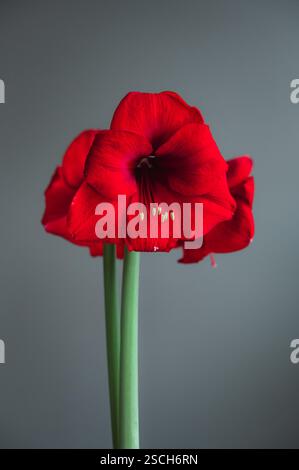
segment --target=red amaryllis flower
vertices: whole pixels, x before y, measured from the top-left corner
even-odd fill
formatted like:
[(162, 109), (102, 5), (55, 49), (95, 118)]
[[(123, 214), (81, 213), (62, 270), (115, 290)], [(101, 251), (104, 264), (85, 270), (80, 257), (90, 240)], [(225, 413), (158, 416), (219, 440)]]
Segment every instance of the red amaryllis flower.
[(102, 255), (102, 244), (99, 240), (95, 243), (85, 243), (77, 241), (72, 238), (67, 225), (67, 215), (73, 198), (83, 181), (85, 163), (88, 153), (96, 135), (102, 131), (91, 130), (87, 130), (78, 135), (68, 147), (63, 158), (62, 165), (57, 167), (45, 192), (45, 198), (46, 206), (42, 221), (46, 231), (64, 238), (81, 246), (89, 246), (91, 256)]
[[(94, 229), (99, 218), (95, 213), (95, 209), (100, 202), (110, 202), (115, 205), (116, 215), (115, 221), (116, 229), (115, 240), (117, 243), (117, 220), (128, 217), (126, 213), (120, 214), (117, 199), (119, 194), (125, 195), (127, 203), (140, 202), (145, 206), (147, 219), (149, 221), (151, 204), (171, 203), (204, 203), (204, 221), (203, 232), (207, 233), (217, 224), (232, 217), (235, 207), (235, 202), (229, 191), (226, 175), (227, 166), (212, 136), (208, 126), (204, 123), (201, 113), (195, 108), (190, 106), (176, 94), (171, 92), (164, 92), (156, 94), (135, 92), (129, 94), (122, 100), (113, 117), (110, 129), (96, 134), (85, 165), (85, 180), (75, 195), (69, 213), (68, 224), (74, 240), (78, 242), (92, 243), (98, 240)], [(160, 230), (157, 237), (135, 238), (127, 236), (125, 242), (129, 250), (142, 251), (168, 251), (178, 245), (178, 239), (170, 232), (169, 238), (162, 238)]]
[(250, 175), (253, 164), (251, 158), (243, 156), (228, 161), (229, 166), (227, 176), (230, 191), (236, 202), (236, 210), (232, 219), (219, 224), (204, 237), (202, 248), (193, 250), (183, 250), (183, 256), (180, 262), (185, 263), (192, 263), (201, 261), (205, 256), (215, 253), (225, 253), (237, 251), (247, 247), (252, 240), (254, 235), (254, 221), (252, 212), (252, 208), (254, 192), (254, 179)]
[[(42, 222), (48, 232), (61, 236), (77, 244), (89, 247), (91, 255), (104, 255), (103, 264), (108, 369), (113, 441), (115, 448), (132, 449), (139, 448), (138, 411), (138, 359), (137, 355), (138, 333), (138, 307), (139, 251), (167, 251), (184, 245), (183, 263), (194, 262), (213, 252), (226, 252), (238, 250), (247, 246), (253, 235), (254, 230), (252, 214), (253, 179), (250, 175), (252, 163), (248, 157), (239, 157), (226, 163), (199, 111), (190, 106), (175, 93), (130, 93), (121, 102), (114, 114), (110, 130), (101, 131), (93, 130), (83, 132), (72, 142), (63, 159), (62, 165), (57, 168), (45, 193), (46, 207)], [(124, 252), (121, 309), (118, 308), (118, 290), (114, 247), (107, 243), (117, 244), (118, 254), (121, 258)], [(197, 204), (203, 205), (203, 225), (198, 233), (188, 236), (185, 231), (185, 216), (184, 207), (188, 206), (189, 228), (191, 232), (196, 224)], [(138, 226), (144, 225), (149, 229), (145, 237), (139, 235), (135, 237), (127, 228), (133, 222)], [(186, 249), (185, 241), (191, 238), (191, 244), (203, 235), (203, 244), (200, 249)], [(165, 236), (165, 221), (172, 222), (169, 233)], [(158, 229), (153, 237), (151, 230), (153, 218)], [(143, 208), (130, 212), (134, 203)], [(103, 228), (112, 219), (112, 230)], [(181, 233), (176, 232), (175, 225), (181, 225)], [(107, 216), (112, 206), (112, 215)], [(125, 233), (118, 232), (125, 227)]]

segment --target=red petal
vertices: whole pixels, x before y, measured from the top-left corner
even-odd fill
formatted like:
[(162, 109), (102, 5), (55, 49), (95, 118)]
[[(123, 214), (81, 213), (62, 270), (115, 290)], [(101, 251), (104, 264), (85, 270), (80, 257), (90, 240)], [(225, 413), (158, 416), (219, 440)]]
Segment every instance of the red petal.
[(208, 249), (206, 248), (204, 244), (203, 245), (200, 249), (183, 249), (183, 256), (177, 261), (180, 263), (187, 264), (196, 263), (201, 261), (210, 253)]
[(42, 219), (42, 223), (45, 227), (47, 231), (52, 232), (53, 225), (49, 225), (50, 222), (55, 222), (56, 220), (60, 220), (59, 225), (59, 231), (64, 233), (63, 222), (59, 219), (63, 219), (66, 215), (68, 211), (69, 206), (73, 197), (75, 193), (74, 189), (69, 186), (66, 182), (62, 174), (62, 167), (57, 167), (48, 186), (45, 191), (45, 198), (46, 206), (44, 214)]
[(148, 252), (168, 252), (177, 247), (178, 245), (178, 241), (171, 238), (160, 238), (155, 239), (147, 238), (135, 238), (137, 239), (127, 238), (126, 241), (126, 245), (129, 251)]
[(117, 201), (110, 200), (110, 201), (98, 194), (89, 184), (84, 182), (80, 187), (72, 201), (72, 203), (68, 215), (68, 226), (72, 239), (77, 242), (82, 242), (90, 244), (104, 241), (98, 238), (95, 231), (97, 223), (101, 217), (95, 213), (98, 204), (103, 203), (110, 203), (113, 207), (115, 216), (110, 222), (114, 224), (115, 230), (115, 237), (109, 238), (110, 243), (117, 243), (118, 223), (118, 214)]
[(247, 247), (253, 239), (254, 233), (254, 221), (251, 209), (243, 200), (239, 200), (236, 211), (233, 218), (229, 221), (225, 222), (219, 224), (204, 237), (203, 246), (197, 250), (183, 249), (183, 258), (178, 261), (183, 263), (189, 263), (201, 261), (206, 256), (211, 253), (227, 253), (241, 250)]
[(61, 218), (53, 220), (44, 225), (46, 232), (62, 237), (68, 240), (70, 240), (70, 236), (67, 225), (67, 218), (66, 216)]
[(87, 156), (92, 145), (95, 137), (101, 131), (93, 130), (87, 130), (79, 134), (72, 142), (67, 149), (64, 156), (62, 166), (63, 174), (68, 184), (74, 188), (78, 188), (81, 183), (83, 179), (84, 173), (84, 168)]
[(93, 257), (102, 256), (103, 254), (103, 243), (99, 241), (99, 242), (92, 243), (89, 245), (90, 255)]
[(231, 190), (232, 194), (236, 199), (240, 199), (244, 201), (251, 208), (252, 208), (254, 195), (254, 179), (251, 175), (251, 177), (246, 178), (242, 183), (236, 186)]
[(72, 202), (68, 216), (68, 227), (73, 239), (77, 241), (84, 241), (90, 243), (99, 242), (99, 240), (96, 236), (95, 231), (95, 227), (97, 219), (95, 212), (96, 207), (102, 200), (95, 190), (92, 189), (87, 183), (83, 183), (78, 190)]
[(129, 195), (137, 190), (135, 171), (136, 166), (141, 157), (147, 156), (151, 154), (152, 148), (148, 141), (142, 136), (130, 132), (109, 130), (102, 132), (96, 136), (95, 140), (86, 164), (86, 180), (91, 186), (104, 196), (108, 198), (115, 198), (120, 194)]
[(86, 243), (77, 242), (71, 238), (67, 223), (67, 216), (71, 203), (76, 191), (67, 184), (63, 176), (61, 167), (57, 167), (51, 180), (50, 183), (45, 192), (46, 208), (42, 220), (46, 232), (62, 237), (81, 246), (86, 246)]
[(181, 127), (187, 123), (196, 122), (202, 123), (203, 119), (201, 113), (195, 108), (190, 106), (178, 95), (172, 92), (150, 93), (131, 92), (121, 101), (114, 114), (111, 125), (111, 129), (125, 130), (134, 132), (144, 136), (151, 142), (155, 149), (164, 142), (175, 132)]
[(211, 249), (212, 252), (219, 253), (233, 252), (234, 251), (240, 250), (248, 246), (254, 235), (254, 223), (251, 209), (242, 201), (238, 201), (237, 209), (233, 218), (229, 221), (218, 225), (211, 233), (207, 235), (207, 243)]
[[(90, 245), (90, 254), (92, 257), (103, 256), (103, 243), (99, 241)], [(116, 245), (116, 254), (118, 259), (123, 259), (124, 255), (124, 244), (119, 243), (119, 244)]]
[(232, 188), (237, 185), (238, 185), (249, 176), (252, 170), (253, 166), (253, 161), (250, 157), (246, 156), (243, 156), (228, 160), (228, 169), (227, 176), (229, 187)]
[(226, 173), (227, 166), (212, 136), (208, 126), (195, 124), (191, 124), (183, 127), (175, 134), (163, 145), (156, 151), (157, 159), (157, 165), (166, 175), (169, 187), (176, 192), (189, 197), (201, 196), (207, 201), (209, 200), (221, 206), (221, 211), (229, 212), (231, 216), (235, 206), (235, 202), (230, 193), (227, 182)]

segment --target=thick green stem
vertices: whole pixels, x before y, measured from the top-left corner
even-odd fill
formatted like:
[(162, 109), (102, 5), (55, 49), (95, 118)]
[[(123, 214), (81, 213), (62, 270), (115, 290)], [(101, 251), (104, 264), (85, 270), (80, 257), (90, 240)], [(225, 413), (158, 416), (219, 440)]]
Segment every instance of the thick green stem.
[(136, 252), (128, 252), (126, 248), (123, 269), (122, 298), (121, 317), (121, 343), (120, 366), (120, 415), (119, 440), (120, 448), (125, 449), (130, 449), (139, 448), (139, 415), (138, 392), (138, 300), (140, 254)]
[(110, 399), (111, 419), (113, 446), (116, 450), (119, 446), (119, 385), (120, 363), (120, 315), (118, 298), (117, 285), (116, 258), (116, 250), (114, 245), (110, 244), (104, 244), (104, 251), (103, 263), (104, 273), (104, 284), (105, 306), (106, 328), (107, 357), (108, 365), (109, 389)]

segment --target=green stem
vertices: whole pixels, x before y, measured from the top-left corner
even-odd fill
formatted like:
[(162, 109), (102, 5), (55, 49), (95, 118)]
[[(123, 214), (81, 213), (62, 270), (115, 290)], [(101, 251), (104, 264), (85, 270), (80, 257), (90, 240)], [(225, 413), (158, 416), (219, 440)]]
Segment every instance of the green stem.
[(138, 381), (138, 299), (139, 277), (140, 254), (137, 252), (129, 252), (126, 248), (125, 253), (123, 271), (122, 296), (121, 319), (121, 344), (120, 367), (120, 430), (119, 438), (120, 448), (125, 449), (130, 449), (139, 448)]
[(107, 355), (108, 366), (109, 388), (110, 401), (111, 419), (113, 446), (116, 450), (119, 446), (119, 382), (120, 360), (120, 317), (117, 287), (116, 256), (116, 250), (114, 245), (110, 244), (104, 244), (103, 264), (104, 274), (105, 318), (106, 316), (106, 333)]

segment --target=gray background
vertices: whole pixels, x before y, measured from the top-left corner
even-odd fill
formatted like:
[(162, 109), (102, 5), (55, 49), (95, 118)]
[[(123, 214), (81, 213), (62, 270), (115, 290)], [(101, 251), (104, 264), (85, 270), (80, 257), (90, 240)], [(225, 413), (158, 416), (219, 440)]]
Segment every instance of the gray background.
[(43, 191), (66, 146), (80, 130), (91, 127), (107, 128), (116, 104), (130, 90), (157, 91), (168, 89), (178, 91), (187, 101), (201, 107), (226, 158), (249, 152), (255, 159), (256, 196), (255, 203), (256, 236), (253, 244), (246, 251), (217, 257), (218, 270), (211, 269), (208, 260), (198, 265), (183, 266), (176, 263), (179, 253), (142, 255), (140, 314), (140, 396), (141, 442), (143, 447), (235, 447), (298, 447), (299, 366), (290, 363), (290, 340), (299, 337), (298, 300), (298, 175), (299, 171), (298, 140), (299, 106), (290, 103), (290, 80), (298, 78), (299, 6), (298, 1), (200, 1), (186, 0), (132, 1), (0, 1), (0, 76), (6, 83), (6, 104), (0, 106), (1, 303), (0, 308), (0, 336), (6, 343), (7, 364), (0, 366), (0, 446), (4, 448), (77, 447), (107, 447), (111, 446), (108, 404), (101, 261), (90, 258), (86, 250), (44, 233), (40, 221), (44, 206)]

